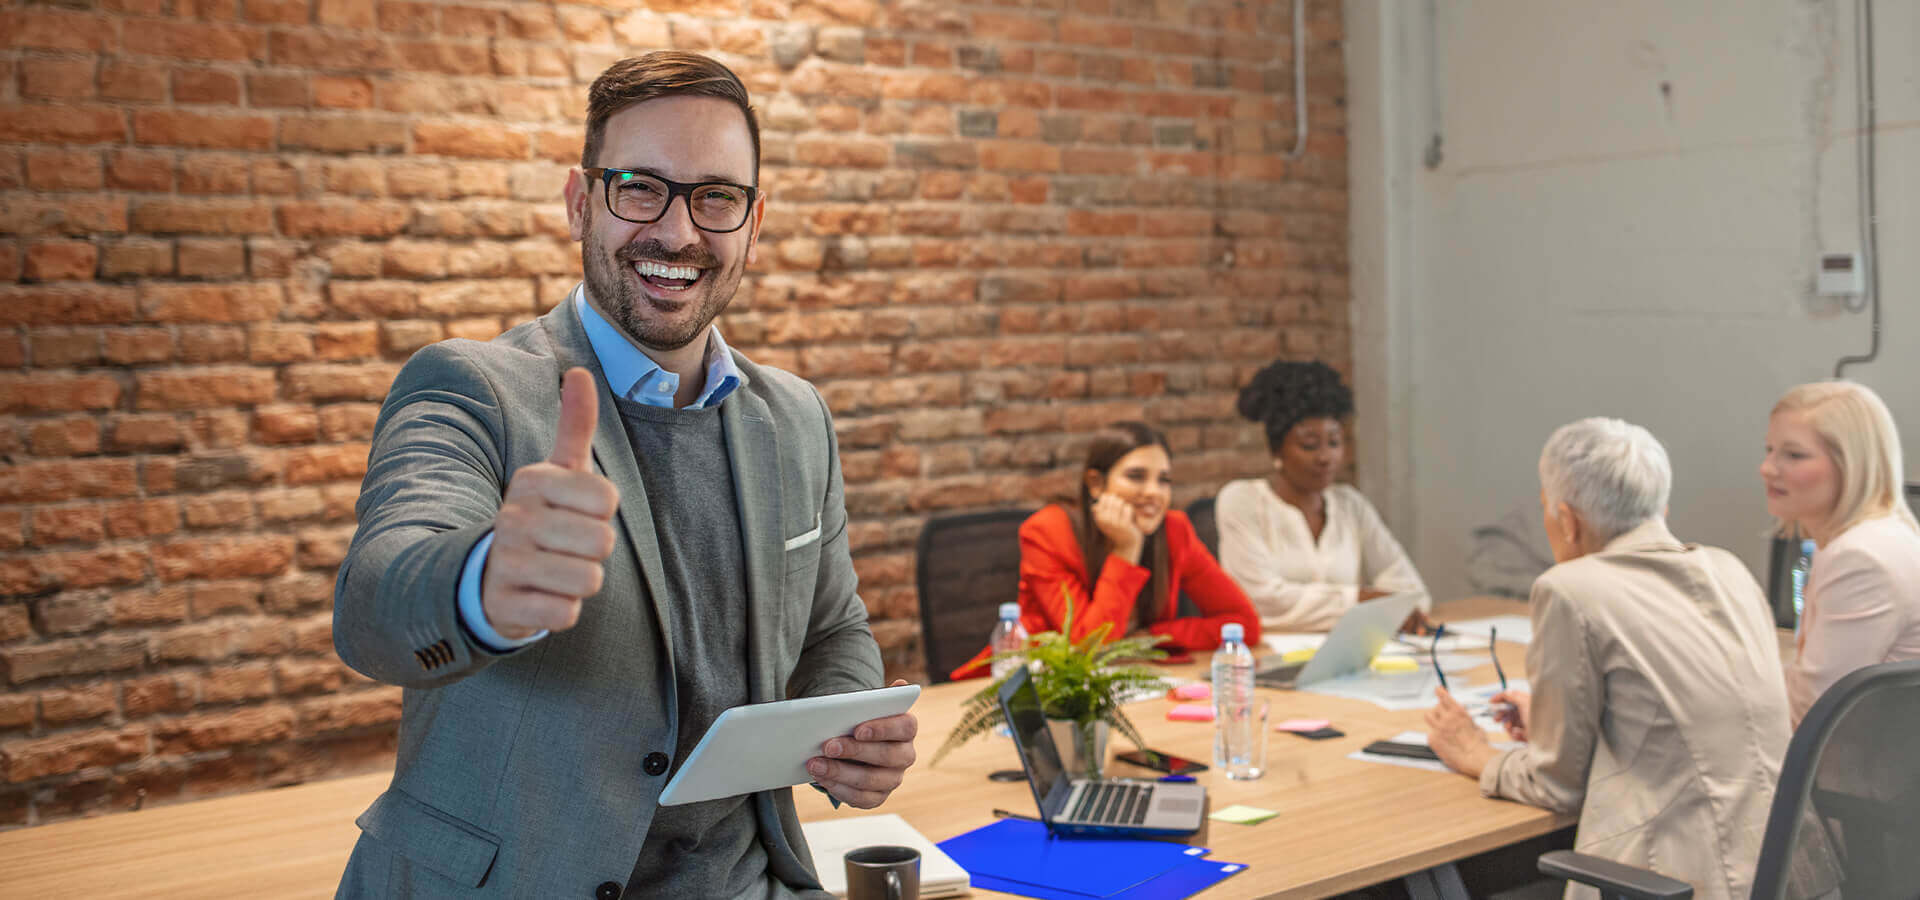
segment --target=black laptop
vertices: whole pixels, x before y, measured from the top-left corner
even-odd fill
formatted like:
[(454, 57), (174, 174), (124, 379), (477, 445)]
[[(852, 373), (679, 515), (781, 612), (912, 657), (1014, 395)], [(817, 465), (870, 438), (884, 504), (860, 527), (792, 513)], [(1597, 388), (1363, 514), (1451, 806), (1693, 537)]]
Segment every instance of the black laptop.
[(1200, 829), (1205, 805), (1205, 787), (1193, 783), (1116, 780), (1090, 780), (1069, 778), (1050, 734), (1039, 697), (1028, 672), (1020, 668), (1002, 685), (998, 695), (1043, 821), (1051, 833), (1068, 836), (1175, 836), (1192, 834)]

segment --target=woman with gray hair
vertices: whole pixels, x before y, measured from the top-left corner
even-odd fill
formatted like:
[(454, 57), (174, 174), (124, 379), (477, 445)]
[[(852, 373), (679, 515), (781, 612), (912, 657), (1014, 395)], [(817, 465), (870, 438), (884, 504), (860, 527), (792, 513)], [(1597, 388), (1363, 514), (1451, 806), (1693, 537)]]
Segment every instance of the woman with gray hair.
[[(1706, 899), (1747, 897), (1788, 732), (1788, 710), (1776, 639), (1761, 590), (1744, 566), (1726, 550), (1678, 542), (1665, 523), (1672, 473), (1665, 449), (1646, 429), (1615, 419), (1589, 418), (1562, 427), (1548, 440), (1539, 463), (1544, 524), (1557, 564), (1535, 580), (1529, 597), (1534, 636), (1526, 651), (1532, 696), (1516, 692), (1493, 698), (1513, 705), (1504, 723), (1519, 747), (1496, 751), (1463, 707), (1443, 690), (1426, 716), (1431, 746), (1449, 767), (1479, 779), (1482, 793), (1580, 816), (1575, 849), (1686, 880)], [(1594, 896), (1590, 888), (1568, 887), (1568, 897)]]

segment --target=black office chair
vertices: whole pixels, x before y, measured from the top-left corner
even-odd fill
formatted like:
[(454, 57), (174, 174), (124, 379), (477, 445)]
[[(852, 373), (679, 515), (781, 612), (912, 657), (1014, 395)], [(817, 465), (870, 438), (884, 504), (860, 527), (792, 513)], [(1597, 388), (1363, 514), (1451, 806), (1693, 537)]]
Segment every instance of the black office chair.
[(985, 648), (997, 619), (998, 604), (1018, 600), (1020, 560), (1018, 529), (1033, 510), (1000, 510), (985, 512), (935, 516), (926, 521), (918, 541), (916, 572), (922, 639), (930, 684), (950, 681), (949, 673)]
[(1209, 496), (1196, 499), (1187, 506), (1185, 511), (1193, 526), (1196, 534), (1211, 554), (1217, 558), (1219, 553), (1218, 544), (1218, 531), (1215, 513), (1216, 497)]
[[(1869, 666), (1844, 677), (1815, 702), (1789, 743), (1756, 867), (1752, 896), (1756, 900), (1805, 900), (1816, 897), (1913, 898), (1920, 889), (1920, 753), (1920, 660)], [(1540, 872), (1598, 888), (1604, 897), (1638, 900), (1685, 900), (1693, 894), (1691, 886), (1664, 876), (1568, 850), (1542, 855)]]

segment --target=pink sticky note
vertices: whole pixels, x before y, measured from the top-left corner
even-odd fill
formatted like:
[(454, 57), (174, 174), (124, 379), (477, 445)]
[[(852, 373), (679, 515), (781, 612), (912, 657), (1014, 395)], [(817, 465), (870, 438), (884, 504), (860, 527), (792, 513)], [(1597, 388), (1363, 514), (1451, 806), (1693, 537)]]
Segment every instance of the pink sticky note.
[(1214, 720), (1214, 710), (1211, 704), (1203, 703), (1184, 703), (1172, 707), (1168, 713), (1168, 719), (1175, 721), (1185, 721), (1208, 722)]
[(1201, 682), (1178, 686), (1169, 692), (1172, 699), (1183, 701), (1194, 701), (1207, 700), (1211, 698), (1211, 688), (1209, 684)]
[(1302, 718), (1282, 721), (1275, 726), (1276, 730), (1290, 732), (1310, 732), (1330, 727), (1330, 721), (1325, 719), (1306, 719)]

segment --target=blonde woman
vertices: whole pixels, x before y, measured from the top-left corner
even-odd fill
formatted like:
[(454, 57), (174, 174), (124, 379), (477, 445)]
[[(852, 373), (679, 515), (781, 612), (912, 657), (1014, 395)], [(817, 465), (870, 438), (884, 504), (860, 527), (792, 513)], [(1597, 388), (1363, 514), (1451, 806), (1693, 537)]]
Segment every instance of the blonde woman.
[(1854, 669), (1882, 662), (1920, 658), (1920, 525), (1901, 497), (1903, 464), (1899, 435), (1889, 409), (1871, 389), (1853, 382), (1836, 381), (1805, 384), (1789, 390), (1772, 409), (1760, 474), (1766, 486), (1768, 507), (1784, 534), (1794, 529), (1817, 545), (1806, 587), (1796, 657), (1787, 667), (1786, 679), (1795, 726), (1824, 691)]

